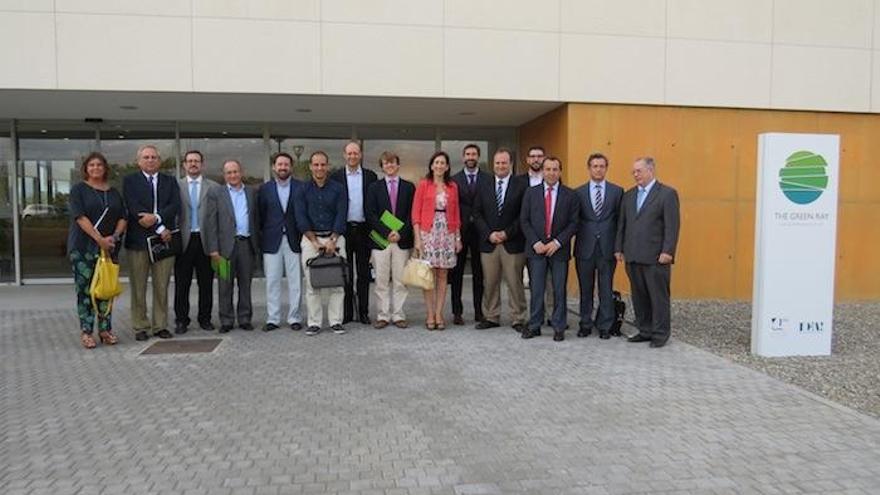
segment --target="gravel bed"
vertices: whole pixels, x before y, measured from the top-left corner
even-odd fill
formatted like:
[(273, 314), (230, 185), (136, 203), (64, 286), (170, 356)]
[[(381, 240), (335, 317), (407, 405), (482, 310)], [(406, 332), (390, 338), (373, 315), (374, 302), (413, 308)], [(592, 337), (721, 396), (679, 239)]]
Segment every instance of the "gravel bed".
[[(850, 303), (835, 305), (832, 356), (767, 358), (750, 354), (751, 303), (720, 301), (674, 301), (672, 309), (672, 337), (802, 388), (867, 414), (880, 417), (880, 306), (879, 302)], [(627, 319), (632, 320), (631, 307), (628, 303)]]

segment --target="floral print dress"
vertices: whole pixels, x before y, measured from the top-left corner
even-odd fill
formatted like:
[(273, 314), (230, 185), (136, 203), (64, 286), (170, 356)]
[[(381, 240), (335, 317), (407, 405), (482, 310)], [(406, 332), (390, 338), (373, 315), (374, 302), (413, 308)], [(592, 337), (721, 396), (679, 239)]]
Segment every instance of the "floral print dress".
[(432, 267), (450, 269), (456, 266), (455, 238), (454, 234), (449, 231), (446, 211), (447, 199), (447, 195), (444, 189), (438, 188), (435, 200), (435, 209), (432, 226), (431, 230), (424, 235), (424, 259), (428, 260)]

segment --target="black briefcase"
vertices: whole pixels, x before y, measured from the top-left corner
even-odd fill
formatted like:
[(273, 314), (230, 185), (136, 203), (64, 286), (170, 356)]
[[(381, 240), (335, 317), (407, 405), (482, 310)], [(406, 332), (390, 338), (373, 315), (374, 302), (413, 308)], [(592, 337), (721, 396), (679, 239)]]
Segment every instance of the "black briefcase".
[(346, 285), (347, 277), (347, 267), (346, 260), (340, 256), (335, 254), (320, 254), (308, 260), (306, 264), (310, 272), (311, 285), (315, 289), (343, 287)]
[(620, 292), (615, 290), (613, 293), (613, 300), (615, 315), (615, 319), (610, 329), (610, 335), (615, 336), (622, 336), (621, 328), (624, 320), (626, 309), (626, 304), (623, 300)]

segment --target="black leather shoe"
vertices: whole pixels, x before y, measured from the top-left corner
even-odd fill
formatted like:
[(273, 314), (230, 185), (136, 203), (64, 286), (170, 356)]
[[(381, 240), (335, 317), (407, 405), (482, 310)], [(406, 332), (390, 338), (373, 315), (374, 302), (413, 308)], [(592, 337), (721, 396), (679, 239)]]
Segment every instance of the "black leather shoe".
[(457, 314), (453, 316), (453, 324), (456, 325), (464, 325), (465, 322), (461, 314)]
[(278, 329), (279, 327), (277, 324), (273, 323), (266, 323), (262, 328), (263, 332), (268, 332), (273, 331)]
[(163, 329), (153, 334), (157, 337), (163, 339), (169, 339), (173, 338), (173, 334), (166, 329)]
[(524, 339), (530, 339), (534, 337), (534, 333), (531, 329), (525, 328), (521, 333), (521, 338)]
[(610, 333), (607, 331), (601, 331), (600, 329), (599, 334), (599, 338), (605, 340), (610, 339)]
[(627, 341), (633, 343), (647, 342), (652, 341), (651, 337), (644, 336), (641, 334), (636, 334), (636, 335), (629, 337), (628, 337)]
[(209, 321), (207, 322), (200, 322), (199, 325), (202, 330), (209, 331), (213, 331), (215, 328), (213, 324)]
[(149, 337), (146, 331), (139, 331), (135, 333), (135, 340), (138, 341), (145, 341), (149, 339)]
[(538, 329), (533, 329), (532, 332), (533, 336), (542, 336), (542, 332), (540, 328), (536, 328)]
[(368, 315), (364, 314), (359, 317), (359, 321), (361, 324), (370, 325), (371, 323), (371, 321)]
[(302, 328), (302, 324), (298, 322), (295, 322), (290, 324), (290, 329), (293, 331), (300, 331)]
[(177, 324), (175, 328), (175, 334), (183, 334), (187, 333), (188, 329), (188, 326), (183, 324)]
[(558, 342), (559, 341), (563, 341), (564, 339), (564, 331), (554, 331), (554, 333), (553, 340)]
[(223, 334), (226, 333), (230, 332), (233, 328), (233, 326), (231, 325), (221, 325), (219, 331), (219, 333)]
[(499, 323), (493, 322), (489, 320), (483, 320), (478, 323), (475, 326), (476, 329), (484, 329), (495, 328), (500, 326)]
[(650, 347), (653, 348), (660, 348), (666, 345), (667, 341), (667, 339), (653, 339), (652, 341), (651, 339)]
[(591, 335), (592, 331), (590, 328), (580, 328), (577, 334), (577, 337), (581, 338), (585, 338)]
[(239, 326), (242, 330), (249, 331), (255, 330), (252, 324), (250, 323), (244, 323)]
[(524, 324), (518, 323), (513, 325), (511, 327), (519, 333), (523, 333), (524, 332), (526, 328)]
[(483, 314), (481, 313), (476, 313), (474, 319), (475, 322), (479, 322), (484, 320)]

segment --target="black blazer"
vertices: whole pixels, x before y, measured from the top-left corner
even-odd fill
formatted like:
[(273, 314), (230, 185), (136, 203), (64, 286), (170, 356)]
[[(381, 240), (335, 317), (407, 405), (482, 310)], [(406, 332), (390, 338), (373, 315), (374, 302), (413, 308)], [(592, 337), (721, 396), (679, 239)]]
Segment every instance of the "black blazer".
[(543, 183), (529, 188), (524, 195), (520, 217), (520, 221), (525, 240), (525, 250), (528, 257), (543, 257), (534, 251), (533, 245), (538, 242), (545, 242), (552, 239), (557, 241), (562, 245), (550, 259), (556, 261), (566, 261), (570, 260), (571, 241), (578, 227), (579, 209), (575, 192), (562, 184), (558, 184), (557, 198), (551, 224), (551, 236), (548, 240), (544, 235), (545, 230), (544, 187)]
[(261, 185), (257, 194), (257, 206), (259, 225), (261, 252), (273, 254), (278, 252), (284, 235), (292, 251), (296, 253), (301, 252), (301, 233), (297, 228), (294, 209), (296, 202), (296, 195), (301, 193), (301, 183), (290, 177), (290, 192), (285, 212), (281, 205), (277, 190), (277, 180), (271, 180)]
[(575, 244), (575, 257), (581, 259), (590, 259), (597, 249), (602, 259), (613, 260), (614, 256), (614, 248), (617, 232), (617, 227), (623, 193), (622, 188), (606, 180), (604, 190), (603, 207), (601, 216), (597, 217), (593, 208), (591, 198), (591, 180), (575, 190), (580, 209), (580, 221)]
[[(159, 224), (147, 229), (140, 227), (138, 213), (153, 213), (153, 199), (151, 186), (143, 173), (139, 170), (124, 177), (122, 186), (123, 196), (128, 208), (128, 226), (124, 244), (126, 249), (137, 250), (147, 250), (146, 240), (148, 236), (154, 235)], [(171, 176), (158, 172), (156, 189), (157, 199), (157, 211), (162, 220), (162, 224), (166, 229), (173, 230), (177, 228), (177, 217), (180, 212), (181, 205), (179, 188), (177, 180)]]
[(642, 208), (637, 213), (636, 208), (638, 188), (634, 187), (624, 194), (622, 201), (615, 246), (615, 252), (623, 252), (626, 263), (657, 264), (660, 253), (667, 253), (674, 257), (678, 241), (680, 224), (679, 200), (676, 190), (656, 181), (644, 201)]
[[(382, 179), (371, 184), (368, 189), (365, 201), (365, 214), (367, 222), (371, 229), (386, 237), (390, 234), (390, 229), (379, 221), (384, 211), (392, 212), (386, 179)], [(413, 201), (415, 193), (415, 184), (398, 177), (397, 211), (395, 216), (404, 222), (404, 226), (399, 232), (401, 237), (397, 246), (402, 249), (411, 249), (414, 244), (414, 238), (411, 214)], [(373, 243), (375, 248), (380, 248)]]
[[(361, 165), (363, 184), (363, 192), (365, 216), (366, 218), (366, 197), (369, 186), (378, 180), (377, 174), (373, 171)], [(346, 175), (347, 165), (344, 165), (342, 168), (334, 171), (329, 178), (342, 184), (346, 200), (346, 204), (349, 204), (350, 200), (347, 185)], [(347, 209), (346, 211), (346, 222), (347, 220)]]
[(477, 186), (485, 182), (489, 182), (493, 181), (493, 176), (481, 170), (478, 171), (477, 180), (472, 191), (468, 185), (466, 171), (462, 170), (452, 176), (452, 180), (457, 184), (459, 193), (459, 207), (461, 223), (461, 234), (463, 238), (470, 236), (474, 230), (474, 226), (473, 209), (477, 190)]
[(499, 215), (495, 199), (495, 177), (490, 175), (490, 180), (478, 184), (473, 211), (474, 224), (478, 233), (481, 252), (492, 253), (496, 246), (489, 241), (489, 234), (494, 231), (505, 231), (508, 238), (503, 244), (509, 254), (523, 253), (525, 241), (520, 224), (520, 212), (523, 197), (529, 183), (511, 174), (505, 180), (511, 180), (508, 184), (501, 214)]

